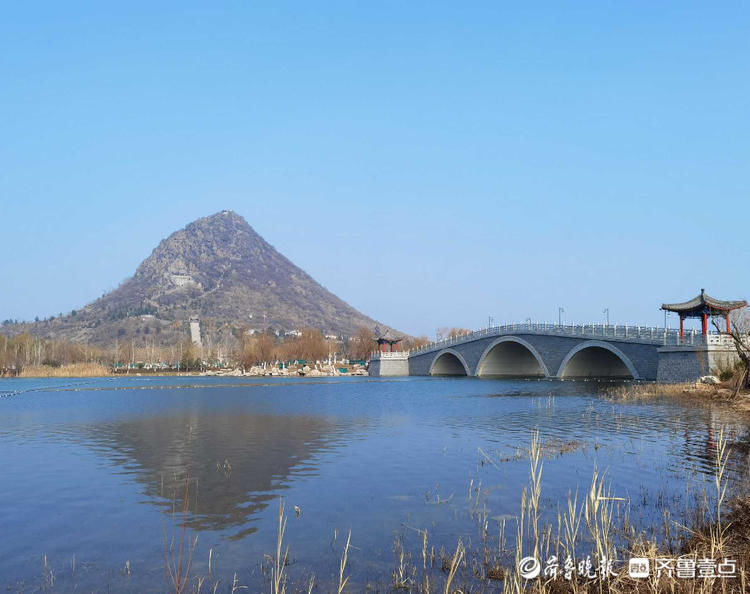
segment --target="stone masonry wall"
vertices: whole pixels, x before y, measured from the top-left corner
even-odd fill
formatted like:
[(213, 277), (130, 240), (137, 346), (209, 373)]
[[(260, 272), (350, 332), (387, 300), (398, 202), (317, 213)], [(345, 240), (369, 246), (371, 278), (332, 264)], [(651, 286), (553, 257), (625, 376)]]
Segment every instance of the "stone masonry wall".
[(398, 376), (406, 376), (410, 375), (409, 363), (407, 359), (374, 359), (370, 361), (369, 375), (375, 377)]
[[(586, 338), (533, 334), (519, 334), (514, 336), (527, 343), (537, 351), (545, 365), (549, 376), (556, 377), (565, 358), (575, 347), (584, 343), (596, 344), (600, 343)], [(658, 358), (657, 345), (623, 341), (601, 341), (614, 346), (630, 360), (637, 371), (640, 379), (655, 380), (657, 376)], [(493, 336), (462, 344), (452, 345), (448, 347), (462, 356), (469, 368), (469, 375), (476, 375), (481, 358), (487, 348), (502, 337)], [(409, 356), (409, 375), (428, 375), (432, 363), (441, 351), (435, 351)]]
[(682, 347), (664, 347), (659, 349), (659, 355), (657, 381), (664, 383), (676, 383), (693, 382), (704, 376), (718, 373), (723, 369), (735, 363), (738, 359), (737, 353), (733, 349), (725, 347), (707, 347), (703, 346), (694, 348)]

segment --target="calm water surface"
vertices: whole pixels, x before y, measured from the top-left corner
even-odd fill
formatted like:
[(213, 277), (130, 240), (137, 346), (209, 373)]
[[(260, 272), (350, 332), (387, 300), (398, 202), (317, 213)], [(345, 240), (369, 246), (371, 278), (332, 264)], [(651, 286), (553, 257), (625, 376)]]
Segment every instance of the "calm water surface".
[(289, 516), (286, 539), (290, 547), (289, 578), (300, 585), (312, 572), (321, 580), (334, 582), (346, 534), (351, 530), (351, 592), (371, 583), (388, 583), (394, 566), (394, 536), (418, 552), (422, 540), (413, 528), (427, 529), (432, 546), (454, 550), (457, 539), (477, 540), (476, 523), (469, 518), (469, 486), (480, 487), (496, 536), (499, 522), (517, 515), (522, 488), (528, 483), (529, 462), (524, 453), (536, 429), (545, 447), (543, 501), (550, 519), (572, 490), (586, 491), (595, 468), (606, 472), (615, 495), (628, 499), (632, 521), (641, 528), (659, 521), (667, 508), (675, 520), (683, 516), (690, 498), (711, 487), (715, 438), (719, 427), (725, 425), (734, 444), (730, 475), (737, 486), (746, 475), (746, 422), (722, 408), (682, 405), (670, 400), (616, 403), (600, 396), (597, 383), (471, 379), (407, 378), (275, 379), (159, 377), (80, 380), (3, 380), (0, 384), (0, 535), (0, 587), (29, 592), (43, 585), (43, 555), (55, 576), (54, 591), (164, 591), (164, 543), (177, 523), (169, 511), (182, 502), (186, 475), (190, 477), (188, 531), (198, 536), (193, 574), (208, 575), (208, 552), (212, 550), (214, 580), (221, 579), (218, 591), (229, 591), (234, 574), (252, 592), (268, 589), (263, 556), (274, 552), (279, 496), (285, 499)]

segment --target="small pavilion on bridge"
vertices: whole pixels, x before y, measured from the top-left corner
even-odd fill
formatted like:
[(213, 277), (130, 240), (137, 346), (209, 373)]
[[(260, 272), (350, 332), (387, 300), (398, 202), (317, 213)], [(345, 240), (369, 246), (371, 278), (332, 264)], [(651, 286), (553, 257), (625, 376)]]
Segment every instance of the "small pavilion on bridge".
[(702, 335), (708, 334), (708, 323), (710, 317), (724, 317), (726, 321), (726, 332), (730, 333), (730, 321), (729, 316), (731, 311), (747, 307), (748, 303), (744, 300), (738, 301), (722, 301), (709, 296), (705, 293), (705, 289), (701, 289), (700, 295), (686, 302), (673, 304), (663, 304), (661, 308), (663, 310), (678, 313), (680, 320), (680, 339), (684, 339), (684, 318), (702, 318)]
[(396, 335), (392, 330), (388, 329), (385, 332), (381, 331), (379, 327), (376, 327), (374, 340), (378, 345), (377, 352), (397, 352), (399, 349), (399, 344), (404, 338)]

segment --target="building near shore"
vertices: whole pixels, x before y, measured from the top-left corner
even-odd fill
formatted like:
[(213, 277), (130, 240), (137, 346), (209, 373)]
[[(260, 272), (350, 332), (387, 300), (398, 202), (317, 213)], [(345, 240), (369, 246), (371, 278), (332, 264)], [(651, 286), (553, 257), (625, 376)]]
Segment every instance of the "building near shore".
[(191, 317), (189, 320), (190, 331), (191, 339), (192, 343), (199, 347), (203, 346), (202, 345), (201, 335), (200, 328), (200, 322), (199, 318), (195, 317)]

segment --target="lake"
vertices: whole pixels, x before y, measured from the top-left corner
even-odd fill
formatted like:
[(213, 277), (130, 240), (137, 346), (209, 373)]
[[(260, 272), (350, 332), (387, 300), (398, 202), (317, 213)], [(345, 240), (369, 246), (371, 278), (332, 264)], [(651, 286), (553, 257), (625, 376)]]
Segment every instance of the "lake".
[[(352, 531), (346, 570), (350, 592), (388, 588), (403, 549), (408, 564), (423, 571), (422, 547), (425, 530), (432, 550), (452, 553), (459, 539), (476, 547), (482, 540), (485, 522), (488, 545), (501, 552), (503, 535), (511, 554), (522, 489), (530, 483), (528, 451), (535, 430), (543, 447), (542, 497), (543, 519), (552, 523), (572, 492), (586, 493), (595, 469), (604, 474), (621, 512), (636, 529), (653, 530), (664, 521), (665, 509), (672, 521), (689, 521), (694, 500), (712, 496), (715, 446), (720, 426), (733, 444), (728, 475), (737, 488), (747, 475), (747, 424), (733, 412), (718, 406), (698, 406), (660, 398), (636, 402), (614, 401), (601, 395), (603, 385), (595, 382), (498, 380), (469, 378), (298, 378), (120, 377), (91, 379), (5, 379), (0, 384), (0, 452), (2, 463), (0, 502), (0, 586), (13, 590), (165, 592), (165, 562), (177, 549), (183, 525), (186, 543), (197, 535), (190, 578), (205, 577), (203, 591), (231, 592), (233, 581), (253, 592), (270, 591), (269, 556), (275, 555), (280, 497), (286, 504), (289, 585), (301, 587), (313, 576), (324, 593), (337, 583), (342, 552)], [(444, 578), (438, 565), (431, 573), (434, 585)]]

